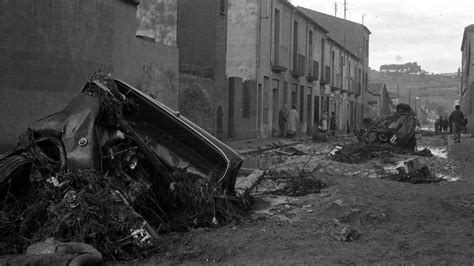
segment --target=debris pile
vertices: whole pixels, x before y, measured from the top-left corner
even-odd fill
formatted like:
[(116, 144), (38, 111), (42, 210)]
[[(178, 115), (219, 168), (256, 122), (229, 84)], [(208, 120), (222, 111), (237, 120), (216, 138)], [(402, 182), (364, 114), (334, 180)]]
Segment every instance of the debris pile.
[(383, 176), (382, 177), (382, 178), (400, 182), (405, 182), (414, 184), (427, 183), (431, 183), (440, 182), (444, 180), (443, 178), (440, 178), (432, 175), (428, 167), (426, 166), (422, 166), (421, 168), (417, 169), (414, 170), (407, 173), (407, 172), (401, 169), (398, 169), (397, 173), (393, 173)]
[(330, 154), (332, 159), (340, 162), (353, 164), (366, 162), (372, 159), (377, 157), (379, 158), (390, 157), (394, 147), (388, 144), (372, 144), (356, 143), (352, 143), (341, 146), (336, 146)]
[(342, 222), (335, 218), (333, 221), (333, 225), (332, 226), (329, 230), (329, 235), (335, 239), (339, 241), (346, 242), (351, 242), (360, 239), (361, 235), (359, 231), (355, 228), (347, 224), (342, 223)]
[(98, 71), (88, 82), (81, 93), (62, 110), (41, 120), (21, 137), (16, 149), (0, 156), (0, 255), (23, 254), (31, 244), (51, 238), (64, 242), (81, 242), (93, 246), (108, 260), (131, 259), (143, 256), (160, 242), (159, 233), (185, 230), (189, 228), (218, 226), (232, 221), (245, 219), (250, 200), (248, 194), (236, 195), (234, 188), (236, 176), (243, 160), (236, 153), (202, 130), (177, 116), (168, 109), (129, 86)]
[(272, 194), (278, 195), (293, 196), (301, 196), (313, 193), (320, 193), (321, 189), (326, 187), (326, 184), (321, 180), (314, 176), (312, 171), (301, 170), (298, 175), (289, 177), (286, 181), (285, 179), (286, 184), (283, 187), (272, 192)]
[(208, 180), (199, 180), (193, 183), (188, 180), (182, 180), (175, 183), (171, 204), (175, 206), (172, 212), (166, 213), (160, 205), (158, 196), (150, 189), (151, 184), (143, 180), (131, 180), (118, 176), (111, 176), (91, 171), (85, 171), (60, 175), (43, 180), (33, 181), (29, 189), (17, 195), (10, 193), (0, 203), (0, 254), (14, 254), (23, 253), (28, 245), (52, 237), (58, 240), (88, 243), (98, 249), (106, 259), (131, 259), (145, 255), (148, 249), (159, 243), (158, 233), (180, 230), (185, 230), (190, 227), (215, 226), (235, 220), (245, 219), (246, 201), (236, 196), (226, 196), (217, 185)]
[(403, 149), (387, 144), (369, 143), (371, 144), (359, 143), (351, 143), (343, 146), (337, 146), (331, 151), (330, 155), (333, 160), (345, 163), (354, 164), (364, 163), (374, 158), (379, 158), (383, 160), (391, 157), (395, 154), (408, 154), (420, 156), (432, 156), (431, 151), (426, 148), (420, 151), (416, 150), (412, 151), (412, 150)]

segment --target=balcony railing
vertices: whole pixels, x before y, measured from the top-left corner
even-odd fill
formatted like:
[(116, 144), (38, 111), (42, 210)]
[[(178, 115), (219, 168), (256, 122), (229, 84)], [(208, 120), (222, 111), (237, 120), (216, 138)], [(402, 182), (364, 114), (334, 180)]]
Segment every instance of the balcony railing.
[(296, 63), (294, 61), (292, 75), (298, 77), (304, 76), (306, 72), (305, 64), (306, 66), (306, 58), (304, 55), (298, 54)]
[(275, 56), (274, 61), (272, 65), (272, 71), (277, 72), (283, 72), (287, 70), (288, 68), (289, 60), (288, 48), (287, 48), (280, 45), (274, 48), (278, 50), (275, 52)]
[(340, 90), (342, 86), (341, 81), (341, 73), (340, 75), (339, 73), (335, 75), (335, 79), (333, 81), (332, 88), (330, 89), (335, 90)]
[(308, 73), (307, 78), (309, 82), (311, 82), (315, 81), (319, 79), (319, 62), (312, 60), (308, 62)]
[(320, 83), (323, 84), (329, 84), (330, 82), (331, 72), (331, 68), (328, 66), (324, 66), (324, 73), (322, 73), (322, 78), (320, 79)]
[(349, 80), (349, 88), (348, 93), (350, 94), (354, 94), (355, 92), (355, 85), (356, 83), (354, 82), (354, 78), (351, 77)]
[(356, 96), (360, 96), (361, 95), (361, 91), (362, 85), (359, 81), (359, 83), (357, 83), (356, 90), (355, 92)]

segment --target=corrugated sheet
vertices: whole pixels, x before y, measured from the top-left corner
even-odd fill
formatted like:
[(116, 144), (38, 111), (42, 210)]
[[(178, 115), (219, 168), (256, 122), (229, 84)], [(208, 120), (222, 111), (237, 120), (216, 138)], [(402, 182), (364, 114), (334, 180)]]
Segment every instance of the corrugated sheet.
[(0, 183), (4, 181), (7, 177), (13, 173), (14, 171), (23, 167), (31, 167), (32, 163), (32, 162), (23, 156), (19, 155), (12, 155), (14, 156), (7, 157), (7, 158), (0, 161)]

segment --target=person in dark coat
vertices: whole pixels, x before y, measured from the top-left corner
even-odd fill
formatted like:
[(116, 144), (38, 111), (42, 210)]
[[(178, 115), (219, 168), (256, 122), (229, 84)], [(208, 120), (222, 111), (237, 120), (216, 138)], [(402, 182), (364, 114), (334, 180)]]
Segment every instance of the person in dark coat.
[(329, 128), (330, 130), (330, 134), (334, 136), (336, 132), (337, 129), (336, 118), (335, 112), (331, 112), (331, 115), (329, 120), (330, 124)]
[(462, 125), (464, 120), (464, 115), (460, 109), (460, 106), (456, 104), (455, 109), (451, 114), (450, 117), (450, 121), (452, 122), (454, 138), (454, 143), (460, 143)]
[(280, 137), (285, 137), (287, 129), (287, 122), (289, 114), (289, 110), (287, 105), (285, 105), (284, 104), (283, 109), (280, 110), (279, 115), (279, 121)]
[(441, 119), (439, 117), (435, 122), (434, 124), (435, 130), (436, 133), (440, 132), (441, 123)]
[(447, 116), (443, 118), (442, 121), (442, 131), (444, 132), (448, 132), (449, 122), (448, 118)]

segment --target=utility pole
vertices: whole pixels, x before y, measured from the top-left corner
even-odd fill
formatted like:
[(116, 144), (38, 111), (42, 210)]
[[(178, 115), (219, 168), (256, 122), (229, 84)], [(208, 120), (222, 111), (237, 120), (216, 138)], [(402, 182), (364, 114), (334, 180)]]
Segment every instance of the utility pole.
[(364, 19), (367, 15), (366, 14), (362, 14), (362, 25), (364, 25)]
[(400, 100), (400, 86), (398, 85), (400, 85), (398, 81), (397, 83), (397, 98), (399, 102)]
[(346, 0), (344, 0), (344, 18), (346, 21), (346, 17), (347, 5)]
[(337, 2), (334, 3), (335, 17), (337, 17), (337, 13), (338, 7), (337, 6)]
[(408, 105), (412, 106), (411, 105), (411, 88), (409, 91), (408, 101)]
[(418, 116), (418, 106), (416, 105), (418, 105), (417, 101), (418, 103), (418, 96), (417, 98), (415, 93), (415, 99), (414, 97), (415, 103), (415, 116)]

